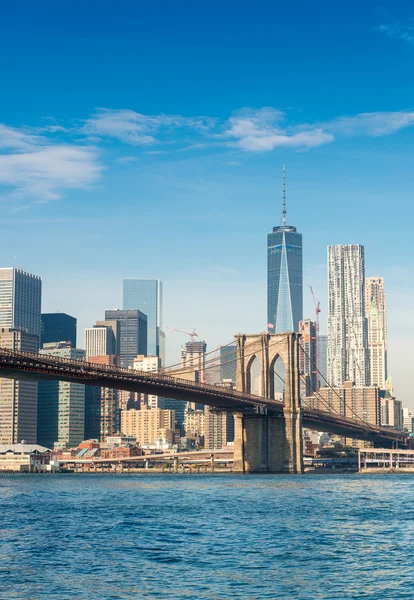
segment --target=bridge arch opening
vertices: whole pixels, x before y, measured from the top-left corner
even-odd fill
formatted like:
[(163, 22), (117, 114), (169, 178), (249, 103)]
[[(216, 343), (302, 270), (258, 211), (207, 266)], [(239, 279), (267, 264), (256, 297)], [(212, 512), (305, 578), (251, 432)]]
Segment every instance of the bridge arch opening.
[(284, 361), (280, 355), (276, 355), (270, 364), (269, 373), (270, 395), (271, 398), (281, 401), (284, 401), (285, 390), (286, 372), (286, 366)]
[(262, 364), (259, 358), (255, 355), (251, 357), (247, 366), (247, 392), (251, 394), (261, 396), (262, 394)]

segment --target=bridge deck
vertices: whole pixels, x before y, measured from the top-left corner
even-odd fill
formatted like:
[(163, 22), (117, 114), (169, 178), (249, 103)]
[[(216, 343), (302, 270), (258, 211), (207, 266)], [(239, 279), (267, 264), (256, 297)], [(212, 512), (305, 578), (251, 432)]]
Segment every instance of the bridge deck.
[[(217, 386), (185, 380), (161, 373), (150, 373), (80, 361), (60, 358), (49, 355), (16, 351), (0, 348), (0, 376), (15, 379), (60, 380), (100, 387), (105, 387), (155, 395), (207, 405), (224, 410), (235, 411), (258, 408), (270, 414), (283, 415), (284, 406), (282, 402)], [(331, 432), (359, 439), (374, 441), (384, 440), (391, 441), (404, 439), (404, 433), (329, 412), (303, 407), (303, 425), (314, 430)]]

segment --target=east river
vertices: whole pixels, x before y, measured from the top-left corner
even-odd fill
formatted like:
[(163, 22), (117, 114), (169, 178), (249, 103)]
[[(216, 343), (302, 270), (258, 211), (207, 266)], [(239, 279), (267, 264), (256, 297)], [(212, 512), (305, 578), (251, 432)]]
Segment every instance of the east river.
[(0, 600), (32, 600), (207, 599), (375, 599), (414, 598), (414, 475), (366, 475), (245, 476), (227, 475), (68, 475), (0, 475)]

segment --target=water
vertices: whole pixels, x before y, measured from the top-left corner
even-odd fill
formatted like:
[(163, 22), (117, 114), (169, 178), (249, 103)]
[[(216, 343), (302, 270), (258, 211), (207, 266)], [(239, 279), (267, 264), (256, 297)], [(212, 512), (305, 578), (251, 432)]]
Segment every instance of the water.
[(407, 475), (324, 475), (285, 476), (187, 475), (28, 475), (0, 477), (0, 600), (27, 600), (210, 599), (376, 599), (414, 598), (413, 548), (414, 520), (414, 477)]

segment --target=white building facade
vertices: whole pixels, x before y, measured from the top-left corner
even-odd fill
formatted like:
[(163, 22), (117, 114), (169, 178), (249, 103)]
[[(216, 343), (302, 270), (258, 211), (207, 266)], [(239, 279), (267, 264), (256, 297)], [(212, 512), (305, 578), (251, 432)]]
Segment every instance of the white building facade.
[(358, 386), (365, 386), (370, 384), (369, 367), (368, 342), (367, 321), (365, 313), (365, 280), (364, 247), (360, 245), (336, 245), (328, 247), (328, 343), (327, 362), (328, 382), (334, 386), (341, 386), (346, 381), (354, 382)]
[(381, 277), (369, 277), (365, 279), (365, 309), (368, 325), (368, 343), (370, 367), (370, 383), (377, 385), (382, 389), (386, 389), (387, 373), (387, 336), (386, 313), (386, 298), (384, 290), (384, 279)]

